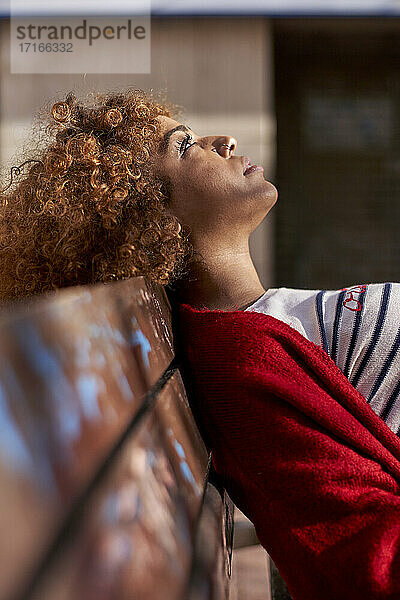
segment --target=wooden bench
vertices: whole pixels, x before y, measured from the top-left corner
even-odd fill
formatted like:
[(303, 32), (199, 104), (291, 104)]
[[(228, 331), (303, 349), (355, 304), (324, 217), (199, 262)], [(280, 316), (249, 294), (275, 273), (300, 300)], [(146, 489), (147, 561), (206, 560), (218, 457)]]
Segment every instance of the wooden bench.
[[(241, 599), (231, 585), (233, 529), (233, 505), (225, 491), (210, 481), (210, 460), (191, 413), (173, 345), (170, 304), (163, 288), (140, 278), (110, 284), (63, 289), (54, 294), (3, 307), (0, 317), (0, 532), (0, 600), (201, 600)], [(237, 547), (258, 543), (246, 524), (238, 523)]]

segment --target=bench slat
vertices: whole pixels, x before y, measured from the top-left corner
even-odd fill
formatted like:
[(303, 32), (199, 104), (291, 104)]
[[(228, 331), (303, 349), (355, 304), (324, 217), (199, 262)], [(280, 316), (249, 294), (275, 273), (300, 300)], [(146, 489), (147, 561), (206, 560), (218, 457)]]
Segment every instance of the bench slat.
[(75, 600), (80, 597), (89, 600), (137, 599), (144, 600), (184, 600), (193, 557), (193, 547), (202, 505), (208, 458), (204, 446), (200, 446), (196, 427), (186, 410), (187, 402), (179, 373), (176, 373), (166, 385), (152, 408), (126, 442), (117, 458), (70, 531), (70, 539), (65, 541), (53, 564), (31, 596), (30, 600)]

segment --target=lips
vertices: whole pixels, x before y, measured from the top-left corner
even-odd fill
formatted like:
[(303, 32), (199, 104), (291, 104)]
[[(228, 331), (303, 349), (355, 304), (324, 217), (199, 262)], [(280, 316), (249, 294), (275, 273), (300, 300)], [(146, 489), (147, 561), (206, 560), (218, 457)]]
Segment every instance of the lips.
[(243, 175), (245, 176), (256, 171), (262, 171), (263, 167), (256, 165), (252, 165), (250, 159), (246, 156), (244, 157), (243, 158), (243, 168), (244, 166)]

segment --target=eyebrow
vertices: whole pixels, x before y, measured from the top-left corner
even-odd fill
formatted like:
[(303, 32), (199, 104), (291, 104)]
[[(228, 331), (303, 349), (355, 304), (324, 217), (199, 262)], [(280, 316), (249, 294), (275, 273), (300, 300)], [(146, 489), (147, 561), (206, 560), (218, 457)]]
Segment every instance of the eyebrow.
[(162, 144), (162, 148), (163, 152), (166, 152), (168, 148), (170, 138), (176, 131), (180, 131), (191, 132), (190, 128), (185, 125), (178, 125), (178, 126), (172, 129), (165, 134), (163, 140)]

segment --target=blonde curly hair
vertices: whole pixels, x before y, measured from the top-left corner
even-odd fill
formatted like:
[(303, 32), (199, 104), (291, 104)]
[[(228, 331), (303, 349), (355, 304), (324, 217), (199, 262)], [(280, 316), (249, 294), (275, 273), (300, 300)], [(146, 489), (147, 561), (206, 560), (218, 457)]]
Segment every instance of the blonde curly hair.
[[(54, 104), (45, 123), (46, 136), (51, 136), (45, 147), (37, 153), (34, 159), (24, 161), (30, 167), (23, 179), (0, 195), (0, 300), (18, 299), (69, 286), (124, 279), (141, 275), (165, 286), (181, 278), (186, 272), (186, 264), (193, 250), (184, 229), (175, 216), (168, 211), (167, 183), (157, 179), (152, 170), (152, 157), (160, 145), (158, 115), (171, 116), (177, 111), (175, 106), (158, 100), (141, 90), (129, 89), (123, 92), (97, 95), (94, 102), (79, 102), (71, 92), (65, 99)], [(14, 174), (22, 170), (14, 167)]]

